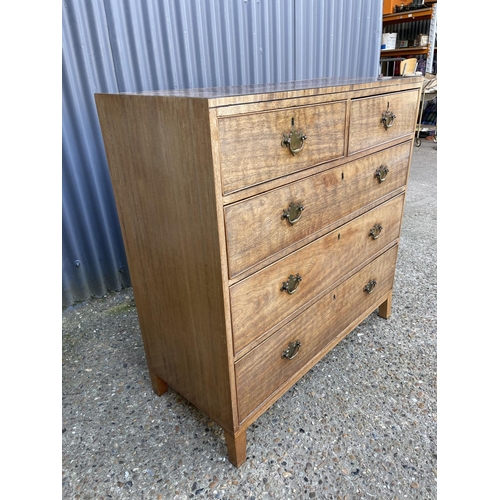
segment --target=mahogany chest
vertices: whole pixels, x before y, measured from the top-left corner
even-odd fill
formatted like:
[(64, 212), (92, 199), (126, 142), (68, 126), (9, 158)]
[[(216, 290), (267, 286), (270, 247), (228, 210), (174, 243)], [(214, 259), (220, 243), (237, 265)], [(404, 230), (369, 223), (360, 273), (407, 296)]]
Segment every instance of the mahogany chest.
[(130, 271), (139, 320), (153, 388), (159, 396), (170, 386), (224, 428), (230, 461), (238, 467), (246, 460), (246, 429), (321, 358), (376, 309), (383, 319), (390, 316), (393, 284), (408, 175), (422, 80), (420, 76), (396, 79), (316, 80), (277, 84), (193, 90), (111, 94), (96, 94), (95, 98)]

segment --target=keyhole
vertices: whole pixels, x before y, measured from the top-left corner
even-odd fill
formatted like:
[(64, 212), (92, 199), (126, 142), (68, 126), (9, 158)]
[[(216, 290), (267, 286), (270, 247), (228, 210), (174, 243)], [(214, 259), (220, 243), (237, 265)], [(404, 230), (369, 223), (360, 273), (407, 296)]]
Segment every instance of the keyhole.
[(342, 171), (341, 178), (343, 181), (344, 179), (344, 174)]
[(338, 236), (338, 240), (340, 240), (341, 236), (339, 232)]
[(294, 124), (294, 118), (292, 118), (291, 121), (291, 125), (293, 128)]

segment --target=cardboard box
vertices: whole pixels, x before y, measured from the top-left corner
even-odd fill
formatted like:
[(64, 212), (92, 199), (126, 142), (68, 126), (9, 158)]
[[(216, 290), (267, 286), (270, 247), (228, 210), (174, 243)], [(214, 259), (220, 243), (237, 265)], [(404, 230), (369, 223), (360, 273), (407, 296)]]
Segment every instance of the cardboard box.
[(397, 34), (398, 33), (383, 33), (382, 36), (381, 50), (385, 50), (394, 49), (396, 48)]
[(419, 47), (426, 47), (429, 43), (429, 35), (422, 34), (418, 34), (420, 35), (417, 35), (416, 43), (415, 45)]

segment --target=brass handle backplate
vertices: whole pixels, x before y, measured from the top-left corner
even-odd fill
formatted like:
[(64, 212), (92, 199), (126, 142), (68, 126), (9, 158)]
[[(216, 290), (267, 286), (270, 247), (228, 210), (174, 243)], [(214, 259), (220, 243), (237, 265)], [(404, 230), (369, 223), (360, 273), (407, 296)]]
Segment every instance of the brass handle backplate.
[(301, 344), (299, 340), (294, 341), (296, 342), (290, 342), (287, 348), (287, 349), (284, 350), (282, 354), (282, 358), (285, 358), (290, 360), (297, 356), (299, 349), (301, 346)]
[(382, 122), (383, 123), (385, 130), (386, 130), (391, 127), (394, 123), (394, 118), (395, 120), (396, 116), (393, 112), (389, 110), (390, 104), (388, 101), (387, 105), (387, 109), (382, 115), (381, 123)]
[(296, 292), (301, 281), (302, 281), (302, 277), (298, 274), (294, 275), (289, 276), (287, 281), (282, 283), (282, 287), (281, 287), (280, 291), (285, 291), (290, 295)]
[(375, 177), (378, 179), (379, 183), (382, 183), (386, 178), (389, 172), (388, 166), (382, 165), (376, 170), (375, 175)]
[(292, 225), (297, 222), (300, 218), (305, 207), (300, 204), (301, 203), (292, 202), (289, 205), (288, 209), (284, 209), (281, 218), (282, 220), (287, 219), (290, 224)]
[(291, 128), (289, 134), (284, 134), (281, 143), (281, 147), (288, 147), (293, 156), (298, 153), (303, 149), (305, 140), (308, 138), (302, 131), (296, 129), (294, 123), (294, 118), (292, 118), (291, 123)]
[(378, 238), (383, 228), (380, 224), (375, 224), (370, 230), (369, 234), (374, 240)]
[(373, 291), (377, 283), (378, 282), (374, 279), (370, 280), (369, 281), (365, 286), (363, 290), (369, 294)]

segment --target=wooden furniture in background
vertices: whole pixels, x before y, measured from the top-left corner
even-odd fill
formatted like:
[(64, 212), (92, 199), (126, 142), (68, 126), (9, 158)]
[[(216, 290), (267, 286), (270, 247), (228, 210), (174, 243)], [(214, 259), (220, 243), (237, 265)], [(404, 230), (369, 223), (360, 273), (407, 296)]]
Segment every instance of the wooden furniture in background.
[(217, 89), (111, 94), (95, 94), (96, 102), (125, 246), (153, 389), (159, 396), (170, 386), (223, 427), (231, 462), (238, 467), (246, 460), (246, 429), (347, 334), (377, 308), (384, 319), (390, 316), (393, 283), (405, 194), (422, 79), (413, 77), (401, 79), (321, 80)]
[(416, 72), (417, 64), (418, 60), (415, 58), (410, 58), (403, 60), (400, 65), (400, 75), (403, 76), (414, 76)]

